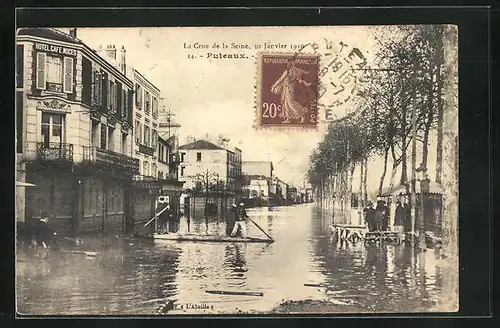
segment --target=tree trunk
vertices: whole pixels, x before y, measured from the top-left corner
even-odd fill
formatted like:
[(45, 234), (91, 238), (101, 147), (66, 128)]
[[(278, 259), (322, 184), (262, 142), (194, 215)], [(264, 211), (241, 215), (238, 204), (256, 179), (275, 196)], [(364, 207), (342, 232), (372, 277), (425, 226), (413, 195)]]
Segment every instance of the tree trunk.
[(435, 181), (440, 184), (442, 183), (443, 157), (443, 101), (442, 96), (443, 82), (443, 78), (440, 66), (438, 68), (437, 81), (437, 145), (436, 170), (436, 174)]
[(352, 223), (351, 213), (352, 205), (352, 190), (353, 174), (355, 170), (355, 163), (352, 163), (350, 166), (348, 174), (349, 174), (348, 181), (346, 196), (346, 207), (348, 223), (349, 221), (351, 225)]
[(443, 198), (443, 223), (444, 227), (443, 236), (443, 251), (449, 255), (446, 262), (448, 272), (446, 281), (444, 283), (443, 290), (449, 295), (443, 307), (447, 308), (443, 311), (458, 311), (458, 305), (459, 270), (458, 261), (458, 251), (459, 247), (458, 238), (458, 199), (459, 195), (458, 188), (458, 100), (458, 53), (458, 34), (457, 27), (452, 25), (445, 25), (444, 40), (443, 40), (445, 56), (444, 57), (445, 63), (443, 75), (443, 79), (445, 82), (443, 93), (445, 96), (443, 110), (444, 114), (443, 153), (445, 161), (443, 162), (442, 173), (444, 191)]
[(364, 204), (367, 204), (368, 198), (367, 185), (367, 181), (368, 163), (368, 157), (365, 157), (364, 162), (364, 176), (363, 180), (364, 196)]
[[(422, 154), (422, 165), (427, 169), (428, 153), (428, 148), (429, 136), (432, 125), (434, 121), (434, 92), (433, 88), (434, 84), (434, 72), (431, 71), (431, 81), (428, 92), (429, 92), (427, 111), (427, 118), (424, 129), (423, 143)], [(437, 71), (436, 74), (437, 76)]]
[(390, 190), (392, 190), (394, 186), (397, 170), (397, 168), (401, 159), (399, 160), (396, 159), (396, 156), (394, 148), (394, 144), (392, 144), (390, 150), (391, 148), (392, 166), (390, 181)]
[(378, 195), (381, 195), (385, 178), (385, 177), (387, 170), (387, 166), (388, 158), (389, 148), (385, 148), (387, 149), (384, 152), (384, 167), (381, 178), (380, 179), (379, 187), (378, 191)]
[(407, 155), (406, 142), (407, 136), (406, 132), (407, 124), (406, 122), (407, 108), (404, 97), (405, 94), (402, 90), (401, 95), (402, 93), (401, 109), (402, 107), (401, 120), (401, 127), (400, 131), (401, 135), (402, 163), (402, 170), (401, 174), (400, 183), (402, 185), (406, 183), (408, 179), (407, 178)]

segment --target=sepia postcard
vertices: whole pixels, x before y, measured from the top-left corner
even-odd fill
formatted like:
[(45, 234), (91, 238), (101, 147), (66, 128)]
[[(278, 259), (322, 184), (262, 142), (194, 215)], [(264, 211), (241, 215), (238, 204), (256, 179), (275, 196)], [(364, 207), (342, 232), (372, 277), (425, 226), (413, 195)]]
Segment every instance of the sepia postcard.
[(17, 28), (16, 35), (16, 303), (17, 316), (90, 315), (181, 315), (296, 314), (458, 312), (458, 27), (451, 25), (389, 25), (375, 26), (84, 28)]

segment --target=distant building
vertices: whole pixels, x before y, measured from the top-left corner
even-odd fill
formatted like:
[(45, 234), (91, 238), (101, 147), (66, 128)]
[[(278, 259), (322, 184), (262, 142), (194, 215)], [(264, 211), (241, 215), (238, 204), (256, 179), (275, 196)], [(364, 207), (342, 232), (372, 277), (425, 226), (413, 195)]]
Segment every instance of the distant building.
[(243, 187), (248, 198), (250, 199), (257, 198), (261, 198), (264, 200), (269, 200), (272, 190), (271, 186), (272, 180), (261, 175), (254, 175), (250, 176), (246, 174), (243, 179), (244, 184)]
[(288, 184), (285, 182), (276, 177), (274, 180), (276, 184), (276, 188), (275, 197), (277, 200), (286, 200), (286, 198), (288, 190)]
[(231, 192), (237, 191), (239, 177), (241, 176), (241, 164), (242, 152), (239, 148), (228, 149), (229, 147), (222, 145), (218, 145), (212, 142), (205, 140), (197, 140), (179, 147), (180, 164), (179, 171), (179, 179), (185, 182), (184, 189), (201, 190), (210, 186), (215, 187), (219, 182), (219, 187)]
[(264, 177), (272, 179), (273, 177), (273, 172), (274, 168), (272, 162), (270, 161), (243, 161), (242, 166), (242, 171), (243, 175), (252, 176), (264, 176)]

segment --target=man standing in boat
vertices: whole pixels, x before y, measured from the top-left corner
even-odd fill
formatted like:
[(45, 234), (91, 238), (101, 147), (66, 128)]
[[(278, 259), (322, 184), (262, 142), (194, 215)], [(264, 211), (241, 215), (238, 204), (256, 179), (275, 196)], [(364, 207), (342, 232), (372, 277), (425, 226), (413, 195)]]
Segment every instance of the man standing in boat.
[[(235, 238), (238, 234), (242, 237), (246, 237), (246, 224), (245, 219), (248, 218), (244, 205), (244, 203), (240, 203), (237, 207), (236, 209), (236, 213), (235, 217), (236, 221), (233, 229), (230, 236)], [(239, 231), (240, 229), (240, 233), (238, 233)]]

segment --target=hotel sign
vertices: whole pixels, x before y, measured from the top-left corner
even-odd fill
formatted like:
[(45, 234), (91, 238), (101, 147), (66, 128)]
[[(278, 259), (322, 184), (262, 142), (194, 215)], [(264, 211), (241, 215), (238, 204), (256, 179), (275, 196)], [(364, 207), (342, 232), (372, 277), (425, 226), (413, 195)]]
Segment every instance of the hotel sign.
[(77, 55), (77, 51), (76, 49), (53, 45), (42, 43), (36, 43), (35, 45), (35, 49), (38, 50), (55, 53), (64, 55), (69, 56), (75, 56)]

